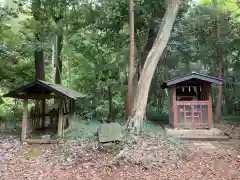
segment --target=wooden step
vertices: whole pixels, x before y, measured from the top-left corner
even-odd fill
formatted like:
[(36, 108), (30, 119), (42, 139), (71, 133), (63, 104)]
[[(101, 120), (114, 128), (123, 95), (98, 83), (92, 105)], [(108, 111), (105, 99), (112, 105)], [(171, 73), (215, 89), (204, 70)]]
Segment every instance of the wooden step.
[(226, 141), (230, 139), (230, 137), (222, 135), (217, 136), (203, 135), (198, 136), (196, 135), (184, 135), (182, 136), (178, 136), (176, 137), (181, 138), (187, 140), (194, 140), (209, 141)]

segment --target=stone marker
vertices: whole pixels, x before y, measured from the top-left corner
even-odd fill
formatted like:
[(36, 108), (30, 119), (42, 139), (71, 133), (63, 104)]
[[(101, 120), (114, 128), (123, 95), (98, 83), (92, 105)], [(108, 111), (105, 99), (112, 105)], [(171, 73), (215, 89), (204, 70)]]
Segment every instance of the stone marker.
[(51, 135), (42, 135), (42, 140), (51, 140)]
[(99, 126), (98, 133), (99, 142), (103, 142), (102, 143), (106, 142), (121, 141), (122, 135), (122, 128), (120, 124), (116, 123), (104, 123)]
[(216, 147), (211, 143), (197, 142), (192, 143), (199, 148), (204, 149), (216, 149)]

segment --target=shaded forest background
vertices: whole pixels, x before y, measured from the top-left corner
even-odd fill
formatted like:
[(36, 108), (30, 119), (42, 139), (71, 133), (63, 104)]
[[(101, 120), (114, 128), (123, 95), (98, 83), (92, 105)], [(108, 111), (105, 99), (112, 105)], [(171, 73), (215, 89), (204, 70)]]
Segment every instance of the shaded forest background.
[[(115, 121), (124, 118), (125, 103), (127, 88), (129, 57), (129, 33), (128, 0), (114, 0), (110, 1), (100, 0), (89, 1), (85, 0), (80, 1), (74, 0), (25, 0), (7, 1), (1, 0), (0, 5), (0, 89), (1, 95), (34, 79), (36, 66), (40, 61), (44, 61), (44, 77), (46, 81), (58, 83), (88, 95), (88, 98), (78, 102), (75, 111), (82, 119), (107, 121)], [(237, 118), (240, 114), (240, 30), (240, 3), (236, 0), (203, 0), (186, 2), (181, 8), (175, 23), (171, 37), (159, 63), (153, 78), (149, 94), (147, 113), (147, 118), (157, 120), (166, 119), (168, 111), (168, 93), (160, 88), (161, 84), (164, 80), (191, 72), (196, 71), (219, 77), (219, 63), (222, 63), (222, 71), (220, 75), (225, 80), (222, 93), (222, 115), (227, 118)], [(165, 11), (165, 1), (135, 0), (135, 74), (133, 78), (135, 89), (137, 85), (138, 75), (138, 66), (144, 63), (146, 56), (151, 48)], [(21, 119), (21, 101), (4, 98), (0, 98), (0, 115), (1, 121), (10, 122)], [(214, 86), (213, 91), (213, 105), (214, 111), (219, 97), (218, 88)]]

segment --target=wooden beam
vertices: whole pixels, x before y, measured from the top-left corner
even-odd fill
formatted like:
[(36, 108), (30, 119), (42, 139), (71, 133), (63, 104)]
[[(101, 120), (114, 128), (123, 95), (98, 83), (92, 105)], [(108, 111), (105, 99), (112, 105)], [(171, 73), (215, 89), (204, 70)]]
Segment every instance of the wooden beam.
[(28, 99), (40, 100), (45, 99), (53, 99), (51, 98), (57, 99), (61, 99), (65, 97), (63, 96), (48, 95), (31, 94), (26, 94), (28, 95), (19, 95), (12, 97), (14, 98), (21, 99), (25, 99), (26, 96)]
[(50, 140), (36, 139), (26, 139), (23, 141), (29, 144), (57, 144), (60, 143), (56, 140)]
[(192, 119), (192, 129), (196, 128), (195, 127), (195, 123), (194, 112), (194, 105), (192, 103), (191, 107), (191, 111)]
[(27, 130), (28, 122), (27, 118), (28, 110), (28, 100), (25, 96), (24, 102), (23, 109), (22, 126), (21, 139), (23, 141), (26, 139), (27, 135)]
[(44, 128), (45, 126), (45, 104), (46, 106), (45, 102), (46, 103), (45, 99), (42, 99), (40, 103), (41, 104), (40, 108), (41, 106), (41, 112), (40, 110), (41, 116), (41, 127)]

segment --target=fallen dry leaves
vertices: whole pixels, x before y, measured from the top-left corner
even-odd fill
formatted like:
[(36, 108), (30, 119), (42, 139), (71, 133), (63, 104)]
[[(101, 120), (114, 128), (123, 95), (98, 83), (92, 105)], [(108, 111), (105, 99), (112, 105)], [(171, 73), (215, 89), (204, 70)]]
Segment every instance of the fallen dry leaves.
[[(3, 180), (55, 180), (65, 180), (69, 179), (74, 180), (147, 180), (189, 180), (193, 179), (210, 180), (240, 180), (240, 142), (238, 139), (225, 142), (208, 142), (204, 147), (203, 142), (184, 141), (176, 139), (170, 139), (159, 133), (158, 137), (146, 136), (142, 137), (136, 145), (128, 151), (124, 158), (114, 165), (109, 165), (109, 161), (113, 158), (113, 153), (104, 151), (98, 148), (98, 142), (73, 142), (69, 141), (58, 145), (34, 145), (22, 144), (15, 136), (0, 136), (0, 179)], [(206, 148), (208, 147), (216, 147), (214, 148)]]

